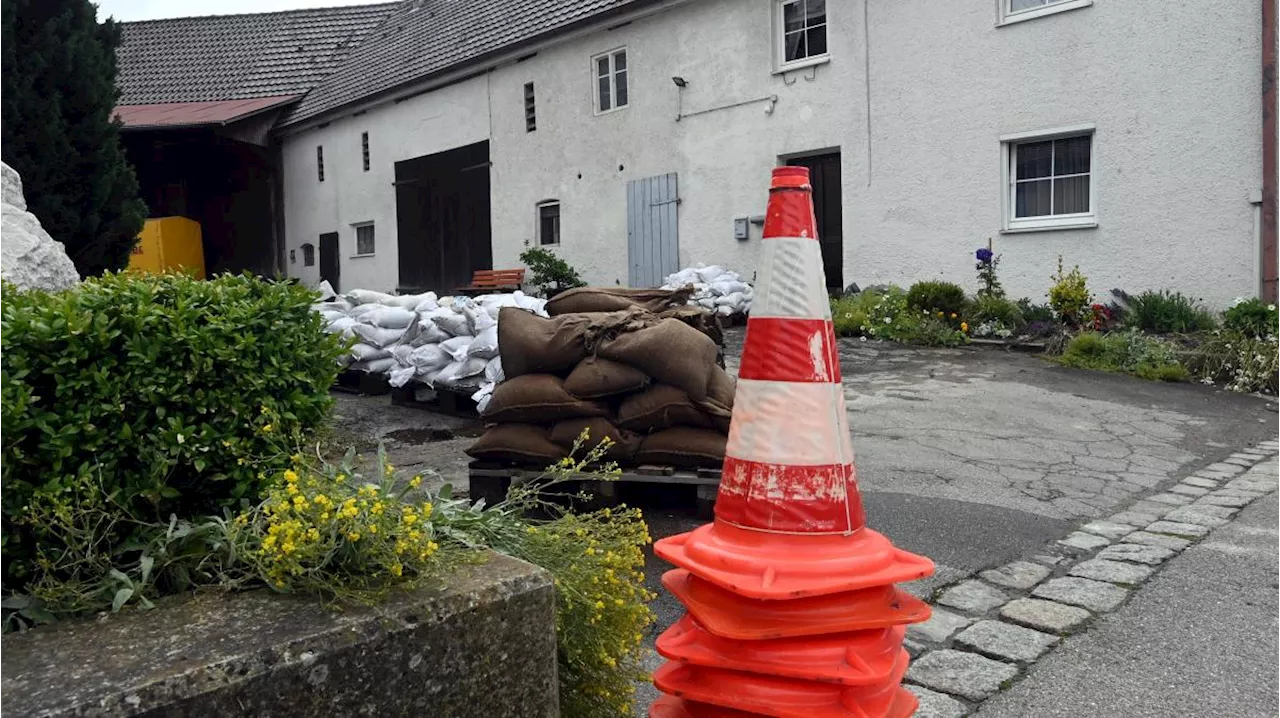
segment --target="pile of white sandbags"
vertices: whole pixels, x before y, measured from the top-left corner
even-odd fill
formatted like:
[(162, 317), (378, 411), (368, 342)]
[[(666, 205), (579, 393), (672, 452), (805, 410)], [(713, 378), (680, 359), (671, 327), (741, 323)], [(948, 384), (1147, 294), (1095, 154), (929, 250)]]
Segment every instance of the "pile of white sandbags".
[(694, 292), (688, 303), (725, 316), (749, 313), (753, 297), (753, 288), (735, 272), (714, 265), (710, 266), (699, 263), (692, 267), (681, 270), (668, 276), (662, 289), (673, 290), (691, 286)]
[(498, 345), (497, 318), (502, 307), (518, 307), (546, 317), (545, 300), (527, 296), (520, 292), (469, 297), (439, 297), (433, 292), (417, 295), (390, 295), (369, 290), (356, 289), (339, 296), (325, 282), (320, 287), (322, 300), (311, 307), (324, 317), (326, 331), (357, 340), (344, 360), (352, 370), (386, 375), (391, 386), (400, 387), (415, 381), (437, 388), (478, 389), (474, 398), (481, 401), (503, 377)]

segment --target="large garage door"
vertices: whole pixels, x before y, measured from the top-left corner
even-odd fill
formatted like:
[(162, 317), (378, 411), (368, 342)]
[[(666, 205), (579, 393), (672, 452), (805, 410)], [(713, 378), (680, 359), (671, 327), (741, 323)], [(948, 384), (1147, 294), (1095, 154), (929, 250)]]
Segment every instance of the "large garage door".
[(469, 284), (474, 270), (492, 269), (488, 141), (395, 163), (399, 275), (398, 290), (403, 293), (434, 291), (445, 294)]

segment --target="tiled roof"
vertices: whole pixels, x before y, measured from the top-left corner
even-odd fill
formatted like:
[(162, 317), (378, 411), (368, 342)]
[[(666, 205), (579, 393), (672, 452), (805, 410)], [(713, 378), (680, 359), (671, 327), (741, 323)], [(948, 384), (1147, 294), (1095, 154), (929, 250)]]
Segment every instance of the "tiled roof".
[(447, 70), (453, 70), (574, 26), (624, 9), (650, 4), (655, 0), (404, 0), (349, 54), (346, 61), (295, 105), (281, 124), (296, 123), (363, 98), (379, 94)]
[(340, 66), (363, 37), (401, 4), (395, 3), (254, 14), (194, 17), (122, 23), (122, 41), (118, 51), (118, 86), (123, 94), (117, 104), (126, 105), (234, 100), (303, 94)]

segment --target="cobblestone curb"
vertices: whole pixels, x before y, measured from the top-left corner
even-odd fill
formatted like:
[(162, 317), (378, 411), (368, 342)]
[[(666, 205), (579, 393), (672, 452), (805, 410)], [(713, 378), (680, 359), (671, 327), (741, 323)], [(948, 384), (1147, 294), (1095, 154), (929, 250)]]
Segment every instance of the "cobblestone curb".
[(980, 702), (1017, 681), (1028, 667), (1071, 635), (1085, 629), (1095, 617), (1116, 610), (1168, 560), (1231, 520), (1245, 505), (1277, 489), (1277, 474), (1254, 470), (1280, 453), (1280, 442), (1267, 440), (1193, 473), (1166, 490), (1143, 499), (1111, 516), (1086, 523), (1036, 556), (987, 570), (934, 593), (935, 612), (929, 621), (907, 629), (913, 662), (906, 676), (907, 686), (921, 699), (916, 718), (958, 718), (971, 714)]

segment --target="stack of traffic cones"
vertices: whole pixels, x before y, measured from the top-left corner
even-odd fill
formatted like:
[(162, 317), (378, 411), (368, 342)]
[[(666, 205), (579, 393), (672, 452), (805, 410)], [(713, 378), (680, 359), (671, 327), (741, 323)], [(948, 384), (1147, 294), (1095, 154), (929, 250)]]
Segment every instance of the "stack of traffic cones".
[(714, 523), (656, 542), (655, 553), (678, 567), (663, 576), (663, 585), (685, 605), (689, 613), (657, 639), (657, 649), (668, 661), (654, 673), (655, 685), (666, 694), (649, 711), (653, 718), (690, 718), (764, 715), (812, 718), (910, 716), (917, 706), (914, 696), (900, 686), (909, 658), (902, 645), (906, 624), (927, 620), (930, 607), (892, 585), (931, 575), (932, 561), (895, 548), (887, 538), (867, 528), (857, 486), (837, 352), (814, 217), (808, 170), (799, 166), (774, 169), (764, 230), (762, 263), (749, 322)]

